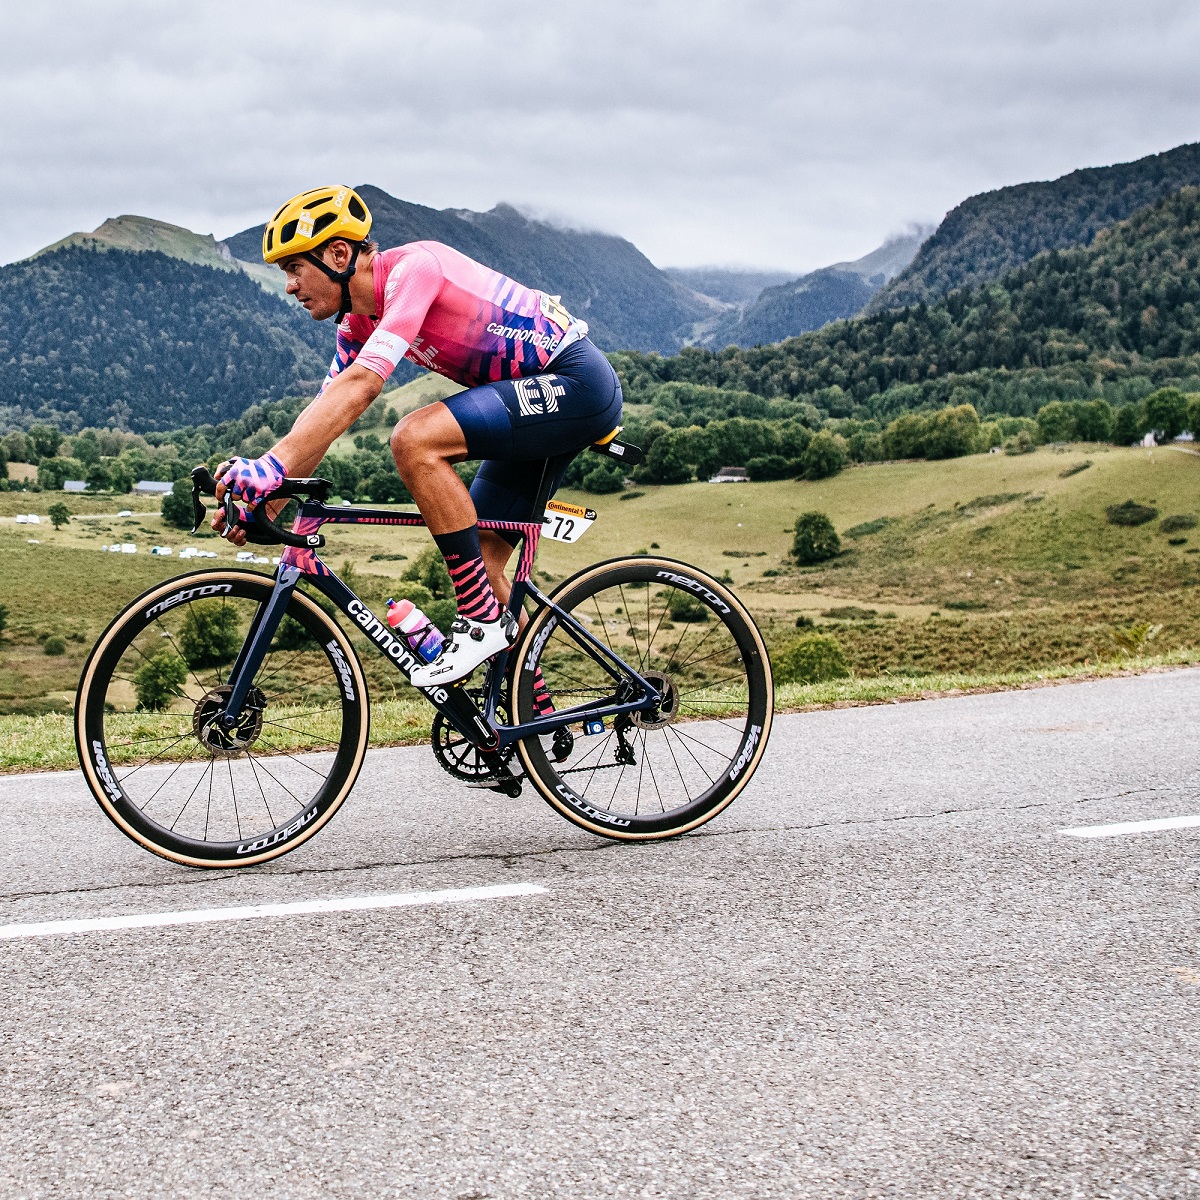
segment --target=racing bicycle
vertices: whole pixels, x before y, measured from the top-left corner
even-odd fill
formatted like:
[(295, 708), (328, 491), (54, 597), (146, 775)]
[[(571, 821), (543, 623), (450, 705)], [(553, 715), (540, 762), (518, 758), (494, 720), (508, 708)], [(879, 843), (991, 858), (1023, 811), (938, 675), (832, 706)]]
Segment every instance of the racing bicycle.
[[(251, 542), (284, 546), (274, 574), (223, 567), (186, 573), (151, 588), (117, 615), (92, 649), (82, 672), (75, 708), (77, 748), (85, 779), (107, 817), (141, 846), (176, 863), (205, 868), (249, 866), (277, 858), (306, 842), (327, 824), (350, 793), (365, 759), (371, 719), (367, 682), (358, 652), (337, 613), (405, 679), (419, 661), (411, 647), (318, 557), (324, 525), (424, 526), (416, 511), (331, 505), (328, 480), (290, 477), (266, 500), (295, 500), (297, 514), (289, 530), (270, 517), (264, 502), (242, 523)], [(761, 633), (730, 587), (688, 564), (652, 555), (615, 558), (584, 568), (545, 595), (532, 577), (540, 537), (574, 540), (596, 514), (549, 500), (550, 471), (545, 463), (536, 512), (544, 522), (480, 521), (480, 528), (516, 533), (520, 550), (508, 609), (527, 618), (516, 645), (486, 663), (482, 680), (419, 689), (433, 709), (431, 746), (441, 767), (463, 783), (516, 797), (526, 782), (562, 816), (596, 835), (645, 842), (687, 833), (715, 817), (745, 789), (765, 750), (774, 710), (771, 668)], [(206, 517), (201, 495), (215, 495), (215, 481), (205, 467), (192, 472), (195, 529)], [(540, 668), (554, 711), (538, 715), (533, 693)], [(638, 451), (615, 440), (592, 448), (630, 462)], [(226, 520), (237, 520), (231, 496), (226, 498)]]

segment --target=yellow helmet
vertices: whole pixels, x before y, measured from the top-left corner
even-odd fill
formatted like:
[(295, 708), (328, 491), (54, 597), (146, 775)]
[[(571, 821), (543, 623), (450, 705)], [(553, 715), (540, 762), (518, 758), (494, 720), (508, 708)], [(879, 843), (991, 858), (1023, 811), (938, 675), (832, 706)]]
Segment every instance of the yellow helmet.
[(365, 204), (354, 190), (345, 186), (335, 185), (305, 191), (294, 197), (281, 207), (266, 225), (263, 237), (263, 258), (266, 263), (275, 263), (285, 257), (311, 251), (332, 238), (341, 237), (356, 244), (367, 239), (371, 228), (372, 218)]

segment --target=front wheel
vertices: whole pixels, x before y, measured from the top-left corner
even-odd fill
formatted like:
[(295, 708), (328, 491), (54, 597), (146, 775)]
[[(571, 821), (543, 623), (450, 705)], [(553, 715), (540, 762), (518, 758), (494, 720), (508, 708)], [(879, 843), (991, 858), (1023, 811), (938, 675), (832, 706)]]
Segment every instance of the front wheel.
[[(602, 836), (625, 840), (655, 840), (684, 833), (713, 818), (734, 800), (749, 780), (764, 753), (773, 715), (773, 686), (767, 650), (752, 618), (729, 589), (705, 573), (670, 559), (638, 557), (596, 564), (563, 583), (552, 596), (554, 603), (663, 695), (657, 709), (607, 719), (590, 733), (582, 722), (572, 727), (572, 738), (526, 738), (517, 747), (531, 780), (548, 803), (572, 822)], [(552, 609), (542, 608), (529, 624), (518, 650), (516, 706), (520, 723), (533, 720), (535, 683), (539, 667), (556, 710), (602, 701), (634, 686), (613, 677), (604, 657), (586, 645)]]
[(366, 750), (370, 716), (365, 681), (357, 656), (338, 624), (304, 593), (295, 591), (247, 697), (241, 723), (226, 731), (217, 720), (228, 692), (228, 673), (256, 618), (272, 594), (273, 579), (249, 571), (215, 570), (170, 579), (135, 600), (107, 627), (85, 664), (76, 701), (76, 735), (80, 761), (88, 784), (107, 817), (138, 844), (174, 862), (199, 867), (247, 866), (278, 857), (312, 837), (331, 818), (354, 784)]

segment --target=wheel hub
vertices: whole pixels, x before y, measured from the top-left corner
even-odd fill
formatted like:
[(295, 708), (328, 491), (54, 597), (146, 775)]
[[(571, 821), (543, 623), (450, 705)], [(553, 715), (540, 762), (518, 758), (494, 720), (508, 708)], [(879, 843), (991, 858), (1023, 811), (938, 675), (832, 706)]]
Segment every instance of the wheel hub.
[(265, 694), (257, 687), (252, 687), (246, 697), (238, 722), (230, 729), (223, 728), (220, 721), (232, 692), (231, 686), (223, 685), (209, 691), (197, 702), (193, 717), (193, 731), (200, 743), (213, 754), (230, 757), (246, 751), (254, 744), (262, 731)]
[(671, 676), (659, 671), (648, 671), (642, 676), (660, 692), (660, 699), (655, 707), (646, 710), (630, 713), (632, 722), (639, 728), (650, 730), (659, 729), (674, 722), (678, 718), (680, 696), (679, 689)]

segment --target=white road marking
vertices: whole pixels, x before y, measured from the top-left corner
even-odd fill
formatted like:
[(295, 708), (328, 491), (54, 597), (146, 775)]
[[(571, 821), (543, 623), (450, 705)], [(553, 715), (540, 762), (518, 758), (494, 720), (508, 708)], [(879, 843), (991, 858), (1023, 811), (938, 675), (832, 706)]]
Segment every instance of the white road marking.
[(1059, 833), (1077, 837), (1090, 838), (1109, 837), (1140, 833), (1200, 827), (1200, 815), (1188, 815), (1176, 817), (1061, 829)]
[(545, 894), (549, 889), (535, 884), (513, 884), (390, 894), (256, 905), (78, 919), (0, 926), (0, 939), (10, 939), (200, 923), (222, 922), (307, 914), (382, 909)]

